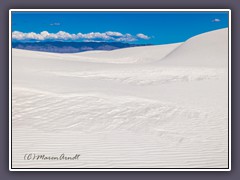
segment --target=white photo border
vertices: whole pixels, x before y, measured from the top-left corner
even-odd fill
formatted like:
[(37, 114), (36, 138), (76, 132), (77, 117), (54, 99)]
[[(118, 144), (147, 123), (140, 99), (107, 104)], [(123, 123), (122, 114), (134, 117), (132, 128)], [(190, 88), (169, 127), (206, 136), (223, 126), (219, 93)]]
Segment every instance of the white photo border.
[[(9, 171), (231, 171), (231, 9), (10, 9), (9, 12)], [(228, 23), (229, 21), (228, 28), (228, 168), (13, 168), (12, 165), (12, 12), (228, 12)]]

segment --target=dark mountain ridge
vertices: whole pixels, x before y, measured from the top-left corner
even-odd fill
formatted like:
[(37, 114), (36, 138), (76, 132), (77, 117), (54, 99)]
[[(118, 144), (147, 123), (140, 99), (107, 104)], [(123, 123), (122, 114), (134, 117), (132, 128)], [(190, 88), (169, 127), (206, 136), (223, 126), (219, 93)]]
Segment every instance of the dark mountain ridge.
[(150, 44), (133, 44), (118, 42), (61, 42), (55, 41), (53, 42), (12, 42), (12, 46), (13, 48), (29, 50), (38, 51), (48, 52), (63, 53), (74, 53), (87, 51), (96, 50), (104, 50), (108, 51), (109, 50), (113, 50), (123, 48), (152, 45)]

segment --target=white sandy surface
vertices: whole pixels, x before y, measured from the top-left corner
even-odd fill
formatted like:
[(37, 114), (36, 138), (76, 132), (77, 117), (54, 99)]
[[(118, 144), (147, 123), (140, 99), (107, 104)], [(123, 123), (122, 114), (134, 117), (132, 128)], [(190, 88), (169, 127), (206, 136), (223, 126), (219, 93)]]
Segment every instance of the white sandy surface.
[[(117, 168), (228, 168), (228, 29), (221, 29), (196, 36), (183, 43), (165, 45), (138, 47), (109, 51), (96, 51), (72, 54), (61, 54), (29, 51), (16, 49), (12, 50), (12, 138), (13, 168)], [(68, 155), (81, 154), (80, 159), (73, 161), (41, 160), (24, 160), (24, 155), (29, 153), (42, 154), (49, 156), (56, 156), (64, 153)]]

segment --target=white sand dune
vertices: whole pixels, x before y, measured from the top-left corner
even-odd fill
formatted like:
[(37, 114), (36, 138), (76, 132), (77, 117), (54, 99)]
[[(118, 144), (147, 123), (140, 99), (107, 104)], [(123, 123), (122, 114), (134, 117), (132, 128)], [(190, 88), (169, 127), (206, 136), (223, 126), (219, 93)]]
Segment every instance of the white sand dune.
[(167, 55), (167, 56), (164, 60), (164, 64), (168, 65), (179, 66), (192, 66), (223, 67), (227, 67), (228, 65), (228, 61), (226, 61), (228, 58), (228, 29), (226, 28), (222, 29), (205, 33), (191, 38), (184, 43), (176, 49)]
[[(228, 163), (228, 49), (227, 28), (196, 36), (183, 43), (156, 46), (136, 47), (110, 51), (96, 51), (72, 54), (59, 54), (12, 49), (12, 83), (13, 95), (12, 99), (13, 153), (13, 168), (20, 168), (26, 167), (37, 168), (49, 167), (86, 168), (227, 168)], [(78, 161), (62, 161), (26, 160), (22, 157), (27, 153), (44, 154), (48, 156), (55, 156), (63, 153), (67, 155), (82, 154)]]
[[(120, 49), (109, 51), (89, 51), (78, 53), (67, 54), (61, 53), (62, 54), (52, 53), (40, 52), (32, 51), (28, 51), (28, 54), (33, 56), (37, 58), (41, 58), (47, 54), (48, 58), (73, 60), (84, 62), (108, 63), (115, 64), (115, 63), (119, 64), (140, 63), (148, 63), (156, 61), (163, 58), (164, 57), (180, 45), (183, 43), (176, 43), (174, 44), (165, 45), (145, 46), (128, 48)], [(23, 50), (15, 49), (12, 51), (18, 52), (17, 56), (21, 57), (23, 54), (23, 58), (25, 58), (25, 54), (26, 50)]]
[(182, 43), (177, 43), (175, 44), (164, 45), (150, 46), (136, 47), (120, 49), (106, 52), (107, 51), (96, 51), (98, 52), (93, 51), (82, 53), (78, 53), (78, 58), (85, 59), (89, 62), (90, 61), (98, 62), (121, 63), (147, 63), (161, 59), (164, 57), (180, 45)]

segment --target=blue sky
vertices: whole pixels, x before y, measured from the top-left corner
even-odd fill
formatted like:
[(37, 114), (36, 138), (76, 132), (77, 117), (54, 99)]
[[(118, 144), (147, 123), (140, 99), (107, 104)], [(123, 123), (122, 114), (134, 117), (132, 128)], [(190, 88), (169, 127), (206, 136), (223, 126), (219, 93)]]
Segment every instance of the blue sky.
[(12, 12), (12, 23), (13, 41), (52, 41), (56, 40), (67, 41), (112, 41), (134, 43), (161, 44), (165, 44), (178, 42), (182, 42), (195, 35), (214, 30), (228, 27), (228, 12)]

